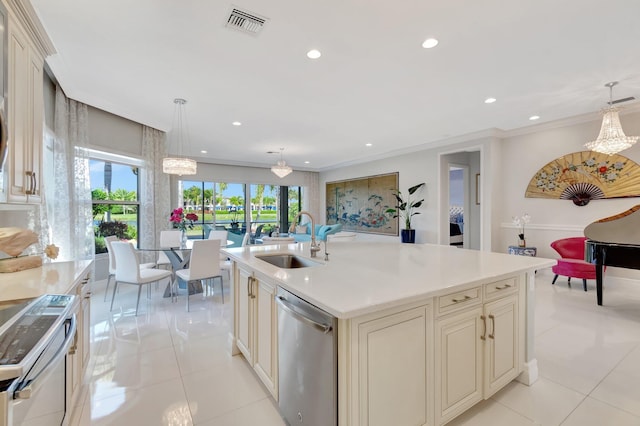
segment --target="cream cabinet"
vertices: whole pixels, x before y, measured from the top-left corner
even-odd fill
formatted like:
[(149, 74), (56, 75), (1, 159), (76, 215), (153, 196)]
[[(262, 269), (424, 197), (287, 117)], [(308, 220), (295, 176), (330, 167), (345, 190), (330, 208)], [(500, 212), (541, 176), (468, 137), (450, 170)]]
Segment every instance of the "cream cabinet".
[(252, 341), (253, 327), (251, 327), (254, 315), (253, 300), (251, 289), (253, 282), (253, 276), (252, 272), (239, 267), (235, 274), (236, 280), (234, 288), (235, 292), (235, 320), (234, 322), (236, 345), (249, 364), (253, 365), (253, 348)]
[(517, 377), (521, 370), (519, 327), (519, 297), (517, 280), (512, 278), (438, 298), (439, 312), (453, 312), (441, 315), (436, 321), (435, 330), (436, 424), (446, 423), (481, 400), (488, 398), (505, 385)]
[(258, 278), (254, 271), (236, 265), (236, 270), (234, 274), (236, 278), (235, 292), (235, 313), (236, 317), (234, 322), (236, 341), (236, 345), (275, 399), (278, 399), (277, 364), (277, 314), (275, 304), (275, 296), (276, 286), (262, 278)]
[(43, 132), (43, 69), (44, 59), (34, 46), (23, 27), (10, 15), (9, 20), (8, 43), (8, 107), (9, 151), (7, 161), (7, 201), (22, 203), (41, 203), (41, 195)]
[(432, 389), (433, 375), (431, 348), (433, 322), (431, 305), (427, 304), (409, 308), (397, 309), (362, 317), (342, 323), (348, 330), (339, 328), (340, 347), (348, 349), (349, 356), (341, 366), (339, 360), (339, 376), (348, 371), (349, 394), (340, 393), (339, 413), (341, 425), (433, 425)]
[(81, 408), (82, 380), (85, 372), (87, 368), (90, 356), (90, 315), (91, 279), (91, 269), (88, 268), (80, 274), (72, 286), (69, 292), (77, 297), (78, 301), (78, 311), (76, 315), (77, 326), (75, 339), (67, 355), (66, 377), (68, 386), (66, 398), (67, 404), (67, 411), (73, 415)]
[(4, 187), (0, 190), (0, 202), (23, 203), (39, 204), (42, 200), (43, 123), (44, 119), (43, 80), (44, 58), (56, 52), (52, 44), (30, 3), (22, 0), (2, 0), (7, 6), (8, 16), (7, 43), (7, 97), (5, 101), (4, 110), (8, 128), (9, 148), (0, 181)]

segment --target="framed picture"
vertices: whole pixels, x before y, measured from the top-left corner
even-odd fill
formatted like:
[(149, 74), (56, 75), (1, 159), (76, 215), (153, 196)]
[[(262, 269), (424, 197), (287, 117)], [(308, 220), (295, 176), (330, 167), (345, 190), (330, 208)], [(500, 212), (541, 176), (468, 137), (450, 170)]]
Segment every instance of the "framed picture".
[(480, 205), (481, 201), (481, 188), (480, 175), (478, 172), (475, 176), (475, 203), (476, 205)]
[(326, 224), (343, 224), (343, 230), (388, 235), (398, 235), (398, 218), (394, 218), (392, 213), (386, 213), (387, 209), (396, 207), (396, 199), (394, 195), (398, 190), (398, 172), (394, 173), (326, 183)]

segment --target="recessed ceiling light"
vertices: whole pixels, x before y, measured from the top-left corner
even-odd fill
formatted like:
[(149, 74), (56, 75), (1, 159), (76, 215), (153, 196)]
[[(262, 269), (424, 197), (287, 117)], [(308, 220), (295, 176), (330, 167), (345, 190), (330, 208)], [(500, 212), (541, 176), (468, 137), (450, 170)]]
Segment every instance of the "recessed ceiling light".
[(438, 45), (439, 41), (437, 39), (433, 38), (428, 38), (422, 43), (422, 47), (425, 48), (432, 48)]
[(372, 145), (372, 143), (367, 143), (365, 144), (367, 147), (371, 147)]
[(304, 161), (304, 164), (310, 164), (310, 161)]
[(236, 121), (232, 122), (232, 125), (235, 126), (241, 126), (242, 124), (242, 123), (238, 121)]
[(485, 99), (484, 103), (489, 104), (496, 102), (497, 99), (495, 98), (490, 97), (489, 98)]
[(315, 49), (313, 49), (307, 52), (307, 57), (311, 59), (316, 59), (321, 57), (321, 52)]
[(534, 116), (529, 117), (529, 120), (534, 121), (539, 119), (541, 117), (537, 115), (532, 115)]
[(208, 151), (206, 150), (201, 150), (202, 155), (203, 154), (207, 154)]

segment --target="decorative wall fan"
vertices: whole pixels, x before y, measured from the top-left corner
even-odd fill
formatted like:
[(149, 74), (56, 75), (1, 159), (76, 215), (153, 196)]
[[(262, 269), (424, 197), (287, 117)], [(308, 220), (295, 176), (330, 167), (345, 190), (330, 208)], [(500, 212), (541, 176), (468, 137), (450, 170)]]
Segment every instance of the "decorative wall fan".
[(527, 198), (571, 199), (576, 206), (585, 206), (593, 199), (636, 197), (640, 196), (640, 166), (632, 160), (620, 155), (611, 155), (601, 154), (591, 151), (582, 151), (569, 154), (554, 160), (540, 169), (530, 181), (525, 194)]

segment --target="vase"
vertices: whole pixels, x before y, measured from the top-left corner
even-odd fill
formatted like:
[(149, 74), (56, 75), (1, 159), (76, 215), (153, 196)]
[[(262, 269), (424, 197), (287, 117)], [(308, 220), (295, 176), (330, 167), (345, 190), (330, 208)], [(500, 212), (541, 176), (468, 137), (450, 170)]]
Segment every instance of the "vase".
[(187, 246), (187, 235), (186, 230), (182, 230), (181, 233), (181, 248), (186, 248)]
[(518, 246), (521, 247), (526, 247), (526, 240), (524, 239), (518, 239)]
[(402, 229), (401, 232), (401, 239), (402, 243), (415, 243), (415, 230), (413, 229)]

